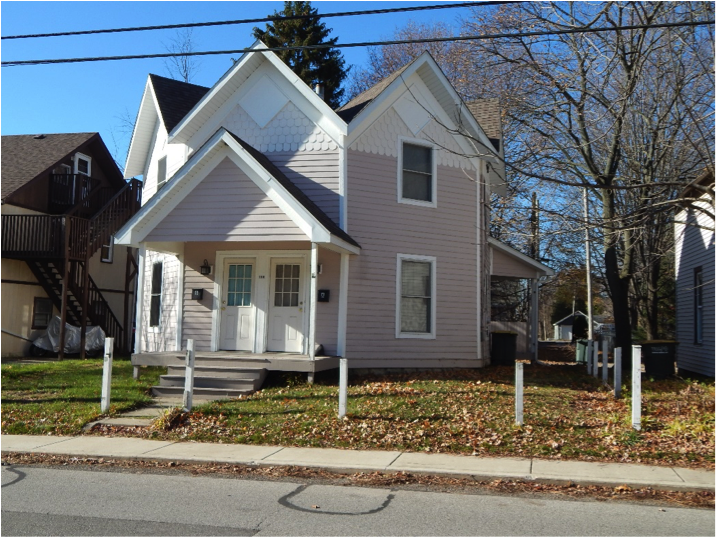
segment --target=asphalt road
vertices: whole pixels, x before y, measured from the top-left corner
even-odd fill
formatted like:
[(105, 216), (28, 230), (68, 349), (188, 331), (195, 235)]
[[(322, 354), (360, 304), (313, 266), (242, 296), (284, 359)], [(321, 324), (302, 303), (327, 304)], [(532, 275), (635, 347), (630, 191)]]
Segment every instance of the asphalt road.
[(2, 466), (2, 536), (304, 536), (507, 536), (715, 536), (715, 517), (713, 511), (614, 503), (547, 500), (543, 497), (528, 498), (308, 484), (286, 481), (262, 481), (174, 474), (165, 475), (50, 468)]

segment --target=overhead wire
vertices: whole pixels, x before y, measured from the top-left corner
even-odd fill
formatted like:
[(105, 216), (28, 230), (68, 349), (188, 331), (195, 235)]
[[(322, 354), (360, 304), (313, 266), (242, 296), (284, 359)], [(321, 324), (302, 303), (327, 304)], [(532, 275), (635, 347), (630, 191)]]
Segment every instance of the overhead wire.
[(347, 48), (394, 45), (459, 41), (472, 41), (526, 37), (554, 36), (581, 33), (595, 33), (613, 31), (617, 31), (713, 25), (716, 20), (712, 20), (636, 25), (626, 25), (615, 27), (600, 27), (596, 28), (584, 27), (559, 30), (552, 30), (461, 36), (456, 36), (399, 40), (390, 40), (367, 42), (306, 45), (298, 46), (266, 47), (261, 49), (247, 48), (230, 50), (151, 54), (76, 58), (6, 61), (1, 62), (0, 66), (6, 67), (74, 63), (162, 58), (218, 55), (241, 54), (271, 51), (276, 52), (298, 50), (313, 50), (331, 48)]
[(391, 8), (321, 14), (268, 16), (260, 18), (177, 24), (144, 26), (120, 28), (60, 32), (4, 36), (0, 39), (6, 40), (72, 36), (160, 30), (246, 24), (252, 24), (264, 22), (275, 22), (293, 20), (300, 20), (317, 17), (326, 18), (410, 12), (444, 9), (500, 5), (518, 3), (520, 0), (490, 0), (482, 2), (470, 2)]

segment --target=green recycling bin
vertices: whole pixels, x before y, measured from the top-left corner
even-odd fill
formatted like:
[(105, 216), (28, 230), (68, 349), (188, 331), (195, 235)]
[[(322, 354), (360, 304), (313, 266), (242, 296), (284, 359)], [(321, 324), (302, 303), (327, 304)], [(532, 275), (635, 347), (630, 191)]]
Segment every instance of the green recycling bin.
[(510, 331), (495, 331), (491, 333), (491, 364), (496, 365), (513, 365), (516, 358), (517, 339), (518, 333)]
[(582, 364), (587, 364), (587, 353), (588, 339), (578, 339), (576, 342), (576, 362)]
[(675, 362), (677, 341), (655, 340), (641, 343), (641, 353), (646, 375), (655, 379), (663, 379), (675, 375)]

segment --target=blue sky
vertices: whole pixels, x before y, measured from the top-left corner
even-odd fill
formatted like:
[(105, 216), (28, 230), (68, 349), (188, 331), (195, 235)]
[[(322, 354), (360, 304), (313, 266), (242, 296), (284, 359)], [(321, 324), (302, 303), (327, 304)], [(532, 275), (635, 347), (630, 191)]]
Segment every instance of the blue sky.
[[(3, 135), (98, 131), (120, 165), (124, 164), (130, 135), (122, 130), (122, 116), (135, 118), (148, 72), (169, 76), (163, 59), (137, 60), (34, 66), (3, 67), (0, 71), (1, 97), (0, 127)], [(24, 2), (3, 1), (0, 6), (2, 36), (25, 34), (242, 19), (263, 17), (283, 8), (282, 2)], [(165, 46), (177, 33), (173, 30), (2, 41), (1, 56), (3, 61), (54, 58), (162, 53), (166, 52)], [(378, 40), (392, 35), (395, 29), (403, 26), (410, 20), (425, 23), (441, 21), (455, 26), (457, 34), (459, 16), (469, 16), (469, 9), (459, 8), (425, 12), (332, 18), (324, 21), (341, 43)], [(225, 50), (245, 48), (252, 44), (251, 30), (255, 25), (245, 24), (195, 29), (196, 50)], [(211, 87), (230, 66), (230, 57), (221, 55), (203, 57), (198, 71), (192, 82)], [(323, 13), (421, 5), (422, 2), (327, 2), (312, 3)], [(342, 51), (347, 65), (363, 66), (367, 60), (367, 49), (357, 48)]]

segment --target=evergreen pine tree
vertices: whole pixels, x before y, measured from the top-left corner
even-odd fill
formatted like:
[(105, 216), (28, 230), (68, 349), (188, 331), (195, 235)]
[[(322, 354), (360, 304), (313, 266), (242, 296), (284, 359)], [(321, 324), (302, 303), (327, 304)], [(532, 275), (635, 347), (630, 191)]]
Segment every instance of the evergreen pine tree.
[[(269, 47), (297, 46), (327, 44), (334, 45), (338, 38), (328, 38), (331, 31), (321, 21), (316, 8), (312, 8), (310, 2), (300, 1), (286, 1), (283, 12), (274, 12), (273, 17), (300, 15), (311, 15), (305, 19), (275, 21), (266, 25), (266, 30), (262, 30), (257, 27), (253, 28), (253, 36), (261, 40)], [(278, 51), (277, 55), (305, 82), (312, 87), (317, 83), (324, 84), (324, 100), (333, 108), (340, 106), (344, 91), (341, 85), (347, 75), (344, 65), (344, 60), (340, 51), (333, 48)]]

